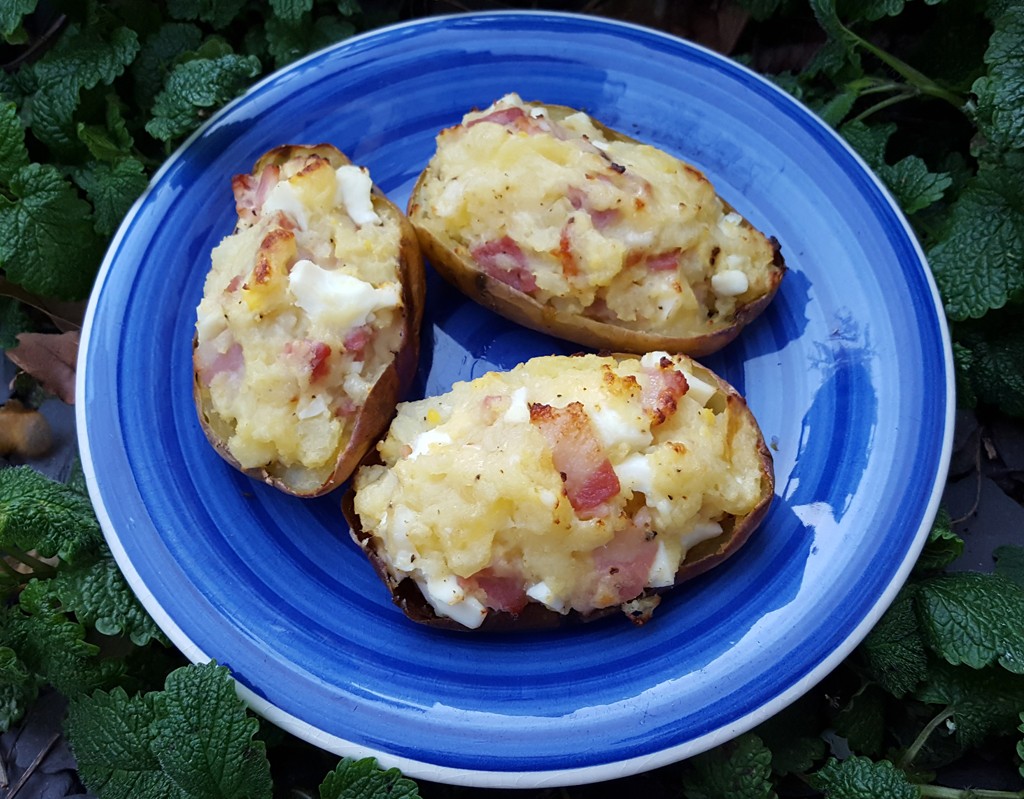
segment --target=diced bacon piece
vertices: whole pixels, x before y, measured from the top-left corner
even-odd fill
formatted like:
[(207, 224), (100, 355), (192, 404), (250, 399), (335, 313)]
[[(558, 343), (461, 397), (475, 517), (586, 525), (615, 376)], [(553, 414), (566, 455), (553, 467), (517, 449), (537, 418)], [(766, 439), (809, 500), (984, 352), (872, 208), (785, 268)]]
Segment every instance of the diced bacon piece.
[(330, 365), (327, 359), (331, 355), (331, 350), (330, 346), (322, 342), (315, 342), (311, 345), (309, 358), (310, 374), (310, 382), (314, 383), (326, 376), (329, 371)]
[(540, 430), (552, 451), (554, 466), (561, 474), (570, 503), (580, 518), (594, 518), (607, 514), (606, 503), (620, 492), (620, 483), (602, 444), (583, 405), (578, 402), (572, 402), (563, 408), (537, 403), (530, 404), (530, 419)]
[(265, 167), (258, 178), (252, 175), (244, 174), (235, 175), (232, 179), (232, 189), (236, 203), (236, 209), (240, 222), (252, 222), (259, 214), (266, 198), (272, 188), (278, 183), (280, 170), (278, 166), (272, 164)]
[(666, 271), (673, 271), (677, 269), (681, 250), (678, 248), (660, 253), (646, 255), (644, 259), (644, 264), (649, 270), (657, 272)]
[(635, 520), (616, 532), (611, 542), (593, 552), (594, 580), (594, 591), (592, 601), (595, 607), (605, 607), (622, 603), (635, 598), (645, 589), (653, 562), (657, 554), (657, 543), (649, 528), (649, 522), (645, 525), (637, 524)]
[(330, 367), (328, 359), (331, 353), (331, 347), (323, 342), (302, 339), (298, 341), (288, 342), (284, 345), (283, 352), (286, 357), (298, 362), (301, 368), (308, 371), (310, 383), (314, 383), (323, 378), (328, 374)]
[(459, 579), (460, 584), (467, 593), (473, 595), (484, 605), (496, 611), (502, 611), (514, 614), (520, 613), (529, 601), (524, 588), (522, 579), (519, 575), (498, 573), (492, 567), (480, 571), (468, 578)]
[(200, 383), (209, 386), (215, 376), (224, 373), (240, 375), (244, 368), (244, 360), (242, 346), (235, 341), (225, 352), (219, 352), (212, 342), (201, 342), (197, 348), (195, 354), (195, 364)]
[(348, 332), (343, 341), (345, 351), (351, 353), (354, 361), (362, 361), (365, 356), (365, 350), (373, 336), (373, 328), (369, 325), (361, 325)]
[(619, 208), (596, 209), (592, 206), (586, 193), (583, 189), (575, 186), (569, 186), (566, 192), (566, 196), (573, 208), (577, 210), (583, 209), (590, 217), (593, 227), (597, 230), (604, 230), (622, 219), (622, 214)]
[(465, 124), (466, 129), (473, 127), (474, 125), (487, 122), (504, 126), (512, 125), (521, 129), (525, 129), (529, 124), (529, 118), (523, 109), (517, 106), (511, 106), (498, 109), (484, 116), (472, 120)]
[(472, 248), (471, 255), (487, 274), (519, 291), (528, 294), (536, 290), (537, 286), (535, 275), (528, 268), (526, 256), (516, 242), (506, 234), (501, 238), (489, 241)]
[(573, 245), (572, 235), (573, 227), (573, 219), (570, 218), (563, 226), (560, 235), (559, 247), (557, 255), (561, 263), (563, 273), (568, 277), (574, 276), (579, 274), (579, 268)]
[(668, 358), (663, 358), (657, 367), (646, 368), (644, 372), (648, 378), (644, 387), (641, 398), (642, 408), (652, 416), (652, 427), (662, 424), (676, 412), (678, 400), (690, 390), (685, 375), (674, 368), (674, 363)]

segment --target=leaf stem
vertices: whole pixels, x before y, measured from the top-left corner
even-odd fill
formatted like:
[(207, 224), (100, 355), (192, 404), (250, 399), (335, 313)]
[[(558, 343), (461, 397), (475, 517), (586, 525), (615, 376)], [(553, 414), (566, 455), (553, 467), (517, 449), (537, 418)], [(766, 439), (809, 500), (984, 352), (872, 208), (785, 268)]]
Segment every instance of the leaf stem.
[(3, 554), (12, 558), (33, 569), (33, 574), (28, 576), (49, 576), (55, 573), (55, 567), (41, 560), (18, 548), (9, 546), (4, 548)]
[(906, 751), (900, 760), (899, 767), (904, 770), (913, 762), (920, 750), (937, 727), (952, 716), (954, 711), (952, 706), (948, 706), (928, 723)]
[(912, 98), (918, 95), (918, 92), (912, 88), (907, 88), (902, 92), (883, 99), (856, 115), (851, 121), (862, 121), (872, 114), (891, 106)]
[(947, 101), (958, 109), (963, 110), (965, 105), (965, 98), (960, 95), (945, 88), (915, 68), (846, 28), (846, 32), (854, 41), (892, 69), (903, 78), (920, 93)]

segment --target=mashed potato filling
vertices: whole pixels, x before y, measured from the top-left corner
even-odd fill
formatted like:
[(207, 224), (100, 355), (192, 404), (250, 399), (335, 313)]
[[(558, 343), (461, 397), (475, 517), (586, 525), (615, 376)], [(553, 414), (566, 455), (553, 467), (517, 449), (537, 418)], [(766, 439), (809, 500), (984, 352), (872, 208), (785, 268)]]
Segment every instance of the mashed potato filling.
[(307, 152), (280, 165), (268, 164), (259, 175), (235, 177), (233, 184), (239, 215), (238, 228), (212, 251), (212, 264), (197, 311), (195, 362), (198, 381), (209, 396), (213, 424), (242, 469), (264, 467), (274, 475), (308, 474), (311, 488), (332, 471), (336, 457), (351, 436), (354, 416), (401, 345), (400, 220), (373, 199), (371, 179), (364, 169), (348, 164), (335, 169), (327, 159)]
[(592, 611), (629, 602), (649, 588), (671, 586), (686, 554), (702, 542), (729, 532), (734, 520), (751, 512), (762, 496), (764, 475), (758, 447), (762, 435), (738, 398), (729, 398), (710, 373), (684, 356), (653, 353), (623, 360), (595, 355), (538, 357), (505, 373), (491, 372), (471, 382), (456, 383), (448, 394), (402, 404), (387, 436), (378, 446), (382, 465), (365, 466), (356, 474), (354, 508), (375, 550), (396, 582), (413, 579), (437, 614), (477, 628), (492, 609), (517, 613), (531, 600), (559, 613)]
[(584, 315), (631, 329), (661, 332), (714, 329), (718, 321), (725, 327), (739, 308), (769, 293), (773, 287), (775, 250), (770, 242), (722, 200), (702, 172), (653, 146), (611, 138), (583, 112), (556, 117), (546, 108), (510, 93), (484, 110), (467, 113), (461, 124), (442, 131), (413, 222), (441, 232), (453, 249), (472, 259), (483, 271), (559, 311)]

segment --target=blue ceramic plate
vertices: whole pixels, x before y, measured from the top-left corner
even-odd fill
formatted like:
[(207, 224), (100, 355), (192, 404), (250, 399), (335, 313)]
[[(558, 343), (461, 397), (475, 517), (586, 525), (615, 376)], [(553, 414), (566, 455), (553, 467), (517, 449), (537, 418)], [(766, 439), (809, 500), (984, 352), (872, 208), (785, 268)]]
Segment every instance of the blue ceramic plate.
[[(125, 221), (112, 245), (91, 300), (82, 346), (78, 409), (82, 454), (93, 498), (111, 547), (143, 604), (192, 660), (214, 659), (230, 668), (254, 709), (287, 729), (341, 755), (372, 755), (414, 777), (444, 782), (509, 787), (581, 783), (623, 776), (690, 756), (736, 735), (783, 708), (834, 668), (875, 623), (905, 578), (933, 519), (948, 464), (953, 404), (949, 342), (937, 296), (921, 251), (892, 200), (860, 160), (815, 116), (770, 83), (707, 50), (652, 31), (585, 16), (518, 13), (433, 18), (372, 32), (313, 55), (262, 82), (214, 118), (169, 160)], [(209, 447), (198, 425), (191, 395), (191, 338), (210, 250), (234, 225), (229, 179), (277, 144), (332, 142), (361, 162), (399, 205), (432, 152), (435, 132), (510, 90), (532, 99), (584, 108), (612, 126), (698, 164), (739, 211), (780, 240), (791, 270), (771, 308), (724, 351), (705, 361), (745, 393), (775, 453), (778, 497), (759, 534), (730, 561), (672, 594), (643, 629), (616, 618), (562, 632), (510, 635), (440, 633), (406, 621), (348, 535), (336, 494), (309, 502), (284, 496), (233, 471)], [(443, 392), (451, 383), (540, 354), (580, 349), (516, 327), (480, 309), (432, 277), (417, 394)]]

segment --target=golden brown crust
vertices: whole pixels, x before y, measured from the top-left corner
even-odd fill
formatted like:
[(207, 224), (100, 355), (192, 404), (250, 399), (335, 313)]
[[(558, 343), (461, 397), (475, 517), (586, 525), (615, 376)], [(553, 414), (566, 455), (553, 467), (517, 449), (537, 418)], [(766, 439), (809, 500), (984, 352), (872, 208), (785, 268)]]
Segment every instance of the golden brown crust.
[[(343, 449), (337, 453), (333, 465), (317, 473), (306, 472), (312, 487), (302, 486), (274, 473), (267, 467), (243, 468), (228, 450), (227, 441), (230, 431), (221, 429), (213, 412), (208, 390), (200, 382), (198, 373), (194, 371), (193, 394), (201, 427), (215, 450), (235, 468), (250, 476), (286, 493), (302, 497), (315, 497), (329, 492), (345, 481), (388, 426), (398, 403), (410, 386), (417, 368), (420, 332), (426, 291), (423, 261), (415, 231), (403, 213), (374, 184), (373, 195), (375, 208), (384, 207), (400, 221), (401, 236), (399, 276), (402, 287), (403, 317), (402, 344), (394, 359), (375, 384), (363, 406), (358, 410), (352, 433)], [(268, 164), (280, 165), (295, 157), (317, 155), (328, 160), (334, 169), (352, 163), (341, 151), (329, 144), (312, 145), (281, 145), (267, 152), (256, 163), (252, 173), (257, 176)], [(194, 336), (193, 348), (198, 344)]]
[[(776, 294), (787, 270), (779, 242), (774, 237), (768, 238), (774, 253), (769, 291), (752, 301), (739, 307), (729, 325), (695, 335), (672, 335), (631, 329), (577, 314), (558, 310), (549, 306), (478, 269), (467, 248), (453, 241), (447, 241), (418, 221), (421, 205), (420, 200), (431, 177), (429, 167), (421, 173), (411, 193), (407, 211), (417, 233), (424, 256), (441, 276), (465, 295), (498, 314), (525, 327), (599, 350), (617, 350), (638, 354), (659, 350), (699, 357), (719, 350), (734, 340), (743, 329), (766, 309)], [(638, 143), (635, 139), (591, 119), (594, 125), (609, 140)], [(559, 121), (578, 111), (564, 106), (544, 105), (553, 120)], [(726, 211), (734, 210), (726, 202)], [(688, 166), (690, 172), (700, 173)]]
[[(754, 507), (742, 517), (733, 517), (732, 525), (724, 525), (722, 534), (698, 544), (691, 549), (677, 571), (673, 585), (667, 588), (649, 589), (626, 605), (645, 607), (644, 600), (662, 595), (683, 583), (700, 575), (726, 560), (744, 545), (766, 517), (774, 497), (774, 460), (763, 438), (759, 433), (757, 443), (762, 478), (760, 498)], [(412, 621), (436, 628), (466, 632), (475, 632), (452, 619), (437, 615), (412, 579), (396, 581), (386, 566), (386, 558), (377, 549), (380, 541), (364, 529), (354, 508), (355, 490), (351, 485), (342, 498), (342, 510), (355, 539), (370, 560), (375, 570), (387, 587), (396, 606)], [(580, 613), (574, 610), (566, 614), (557, 613), (532, 600), (519, 614), (492, 610), (477, 631), (488, 632), (543, 629), (588, 622), (622, 611), (636, 624), (643, 624), (650, 619), (650, 608), (632, 611), (628, 607), (616, 605), (588, 613)], [(723, 393), (738, 426), (742, 417), (753, 417), (746, 402), (733, 386), (712, 371), (695, 363), (701, 378), (716, 384)], [(379, 454), (374, 448), (367, 453), (362, 465), (374, 465), (382, 463)], [(615, 353), (612, 357), (627, 358), (634, 356)]]

